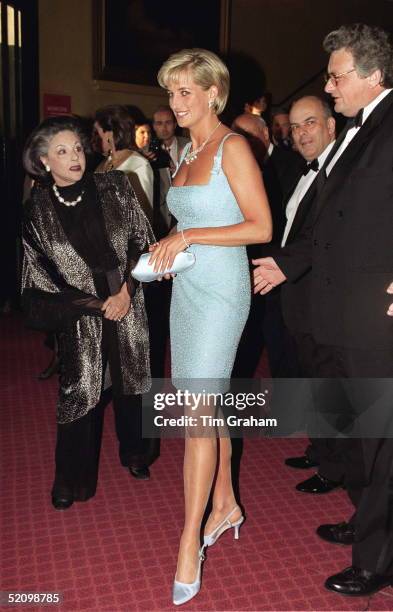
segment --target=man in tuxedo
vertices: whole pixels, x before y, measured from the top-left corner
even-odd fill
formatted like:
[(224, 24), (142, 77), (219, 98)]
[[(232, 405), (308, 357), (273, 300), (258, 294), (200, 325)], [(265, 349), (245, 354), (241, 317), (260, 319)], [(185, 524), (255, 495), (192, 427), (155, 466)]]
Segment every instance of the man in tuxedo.
[[(328, 578), (325, 587), (340, 594), (359, 596), (370, 595), (393, 583), (393, 436), (391, 432), (391, 379), (393, 375), (392, 319), (385, 314), (391, 312), (390, 297), (393, 268), (392, 236), (393, 232), (393, 146), (393, 75), (392, 48), (388, 34), (379, 28), (360, 24), (340, 27), (325, 38), (324, 48), (330, 54), (325, 91), (333, 97), (336, 111), (350, 119), (345, 130), (337, 140), (318, 176), (312, 223), (295, 242), (285, 247), (279, 256), (256, 260), (255, 291), (265, 293), (285, 280), (293, 282), (310, 268), (311, 339), (314, 353), (314, 374), (330, 380), (328, 385), (322, 385), (335, 400), (351, 428), (358, 426), (371, 406), (373, 419), (367, 425), (379, 429), (379, 437), (362, 428), (360, 437), (337, 439), (333, 460), (340, 467), (347, 490), (356, 510), (349, 524), (323, 525), (316, 531), (327, 542), (352, 544), (352, 566)], [(318, 408), (325, 410), (328, 397), (320, 391), (317, 396)]]
[[(233, 373), (234, 378), (252, 378), (260, 359), (264, 341), (266, 346), (271, 374), (274, 377), (298, 377), (299, 373), (294, 344), (283, 323), (281, 312), (279, 290), (274, 294), (266, 297), (258, 295), (253, 296), (249, 317), (239, 347)], [(244, 113), (236, 118), (231, 126), (233, 130), (245, 136), (249, 143), (263, 175), (263, 179), (271, 210), (273, 223), (273, 243), (279, 246), (285, 225), (283, 201), (285, 195), (297, 179), (302, 166), (300, 155), (272, 145), (270, 140), (269, 131), (264, 119), (251, 113)], [(264, 254), (264, 245), (250, 245), (247, 250), (250, 258), (259, 257)]]
[(301, 157), (296, 153), (273, 144), (270, 138), (269, 129), (262, 117), (248, 113), (244, 113), (236, 118), (232, 125), (232, 129), (246, 137), (252, 149), (254, 155), (263, 174), (263, 178), (271, 209), (273, 221), (273, 234), (272, 243), (280, 244), (285, 224), (285, 211), (283, 207), (283, 200), (287, 193), (291, 190), (298, 179), (299, 173), (303, 171), (303, 165)]
[[(316, 194), (316, 178), (333, 146), (335, 138), (335, 122), (329, 105), (320, 98), (313, 96), (306, 96), (297, 100), (292, 104), (289, 115), (292, 137), (298, 151), (304, 159), (305, 165), (300, 172), (293, 188), (284, 201), (283, 206), (286, 210), (286, 223), (281, 242), (281, 247), (292, 243), (303, 231), (310, 219), (310, 210)], [(308, 296), (310, 289), (310, 274), (309, 270), (293, 283), (288, 283), (282, 287), (281, 296), (282, 311), (285, 323), (296, 344), (301, 376), (313, 377), (313, 353), (310, 341), (311, 326)], [(299, 491), (318, 494), (330, 492), (337, 487), (341, 479), (341, 474), (336, 472), (336, 465), (329, 462), (329, 457), (334, 441), (330, 439), (314, 438), (303, 456), (287, 458), (286, 464), (295, 468), (308, 468), (320, 465), (318, 473), (295, 487)], [(279, 250), (273, 246), (267, 249), (267, 254), (279, 256)]]

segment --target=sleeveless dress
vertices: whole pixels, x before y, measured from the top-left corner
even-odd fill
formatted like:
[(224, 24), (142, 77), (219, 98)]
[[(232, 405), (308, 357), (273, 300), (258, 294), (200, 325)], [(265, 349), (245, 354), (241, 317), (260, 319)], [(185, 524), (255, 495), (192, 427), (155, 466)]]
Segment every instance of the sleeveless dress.
[[(195, 267), (174, 277), (170, 315), (170, 327), (172, 374), (172, 381), (175, 387), (199, 391), (204, 390), (215, 393), (227, 392), (237, 349), (250, 310), (251, 292), (249, 265), (245, 246), (217, 246), (193, 244), (188, 249), (196, 255)], [(196, 227), (213, 227), (226, 226), (243, 222), (244, 218), (222, 168), (222, 158), (224, 142), (231, 134), (227, 134), (221, 142), (215, 157), (209, 181), (206, 185), (172, 186), (167, 195), (168, 208), (178, 221), (178, 231)], [(188, 143), (183, 151), (177, 171), (192, 143)]]

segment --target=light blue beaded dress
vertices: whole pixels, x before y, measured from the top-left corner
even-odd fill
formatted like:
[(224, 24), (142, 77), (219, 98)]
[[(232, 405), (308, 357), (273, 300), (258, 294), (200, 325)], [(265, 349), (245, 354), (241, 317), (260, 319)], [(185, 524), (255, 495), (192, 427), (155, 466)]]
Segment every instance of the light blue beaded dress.
[[(195, 244), (188, 248), (197, 258), (193, 268), (176, 276), (173, 282), (170, 321), (172, 380), (175, 387), (201, 391), (205, 389), (210, 392), (219, 393), (227, 390), (240, 338), (249, 313), (251, 294), (249, 266), (245, 246), (236, 247), (203, 245)], [(222, 168), (222, 158), (224, 142), (231, 134), (227, 134), (221, 142), (214, 160), (209, 182), (205, 185), (171, 187), (167, 195), (168, 208), (178, 221), (178, 231), (193, 227), (209, 227), (226, 226), (243, 222), (244, 218)], [(188, 143), (183, 152), (179, 166), (192, 144)]]

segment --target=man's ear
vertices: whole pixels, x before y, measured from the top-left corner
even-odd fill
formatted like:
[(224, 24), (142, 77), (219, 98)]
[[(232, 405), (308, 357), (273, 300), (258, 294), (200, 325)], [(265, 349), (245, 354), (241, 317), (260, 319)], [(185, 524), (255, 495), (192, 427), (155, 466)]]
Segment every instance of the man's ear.
[(380, 69), (376, 69), (373, 73), (366, 77), (368, 83), (370, 88), (374, 88), (382, 83), (382, 73)]
[(328, 131), (331, 136), (335, 136), (336, 126), (336, 122), (334, 118), (333, 117), (329, 117), (327, 120), (327, 123)]
[(266, 148), (268, 148), (270, 144), (271, 141), (270, 140), (269, 128), (267, 126), (263, 126), (262, 129), (263, 137)]

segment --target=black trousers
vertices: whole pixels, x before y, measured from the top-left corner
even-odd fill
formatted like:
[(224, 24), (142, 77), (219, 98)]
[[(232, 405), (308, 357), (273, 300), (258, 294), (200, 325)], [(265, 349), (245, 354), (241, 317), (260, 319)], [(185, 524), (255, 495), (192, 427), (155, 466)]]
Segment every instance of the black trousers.
[(171, 281), (165, 280), (160, 282), (156, 281), (146, 284), (144, 291), (145, 305), (148, 318), (150, 345), (150, 354), (151, 374), (153, 379), (156, 378), (160, 379), (165, 377), (165, 364), (166, 352), (169, 336), (169, 317), (172, 285)]
[[(329, 378), (332, 374), (332, 367), (330, 361), (329, 346), (327, 350), (317, 344), (310, 333), (304, 333), (298, 332), (292, 334), (297, 347), (300, 367), (303, 377), (310, 378), (320, 377), (323, 378)], [(310, 460), (319, 464), (318, 471), (320, 475), (333, 481), (340, 482), (343, 480), (343, 474), (341, 454), (338, 461), (335, 460), (336, 442), (335, 438), (314, 437), (310, 437), (310, 443), (306, 449), (305, 454)]]
[(142, 439), (142, 399), (140, 395), (123, 395), (118, 352), (114, 323), (104, 320), (103, 325), (102, 356), (104, 373), (107, 365), (109, 365), (113, 388), (102, 392), (99, 403), (83, 417), (73, 422), (58, 425), (55, 458), (56, 468), (52, 496), (70, 498), (76, 501), (84, 501), (95, 495), (96, 490), (105, 408), (113, 399), (116, 432), (119, 443), (119, 454), (120, 462), (124, 467), (150, 465), (158, 456), (157, 446), (154, 440)]
[(284, 322), (282, 314), (280, 288), (277, 288), (266, 296), (258, 294), (252, 296), (249, 316), (240, 341), (232, 374), (233, 378), (247, 379), (253, 377), (260, 360), (264, 347), (266, 347), (271, 378), (297, 378), (301, 376), (296, 345)]
[[(77, 501), (84, 501), (95, 495), (97, 485), (100, 453), (105, 409), (111, 398), (111, 393), (104, 392), (99, 403), (88, 414), (74, 422), (57, 425), (57, 441), (55, 455), (56, 469), (52, 495), (59, 497), (71, 498)], [(125, 467), (132, 465), (149, 465), (153, 460), (147, 456), (146, 442), (141, 437), (142, 403), (140, 395), (131, 396), (113, 397), (116, 431), (119, 443), (119, 456), (121, 465)]]
[[(355, 526), (356, 537), (353, 547), (353, 565), (381, 575), (393, 575), (393, 438), (369, 437), (338, 438), (326, 453), (325, 460), (335, 475), (335, 480), (339, 474), (346, 485), (347, 492), (355, 507), (355, 513), (351, 520)], [(322, 412), (336, 406), (343, 418), (347, 417), (350, 425), (352, 417), (363, 413), (369, 406), (373, 406), (373, 415), (376, 421), (382, 418), (382, 431), (388, 430), (391, 411), (391, 397), (382, 395), (386, 387), (377, 380), (393, 378), (393, 359), (392, 350), (365, 350), (319, 345), (310, 337), (313, 348), (315, 376), (329, 379), (366, 379), (366, 380), (349, 381), (349, 385), (342, 385), (339, 380), (336, 386), (332, 380), (316, 390), (315, 403)], [(324, 459), (322, 455), (321, 468)], [(329, 449), (329, 444), (324, 447)]]
[(393, 576), (393, 439), (366, 440), (364, 451), (373, 451), (375, 458), (373, 474), (369, 484), (362, 487), (348, 487), (348, 493), (355, 507), (355, 513), (350, 520), (355, 528), (355, 542), (352, 549), (352, 561), (354, 566), (382, 575)]
[(270, 370), (272, 378), (297, 378), (301, 376), (301, 372), (296, 344), (293, 338), (285, 324), (282, 313), (281, 300), (281, 288), (277, 287), (265, 296), (265, 308), (263, 320), (263, 335), (267, 352)]

